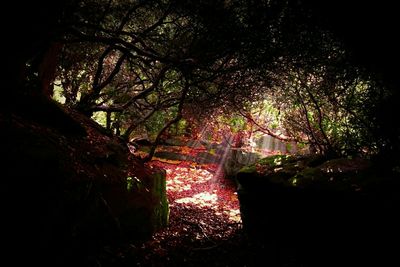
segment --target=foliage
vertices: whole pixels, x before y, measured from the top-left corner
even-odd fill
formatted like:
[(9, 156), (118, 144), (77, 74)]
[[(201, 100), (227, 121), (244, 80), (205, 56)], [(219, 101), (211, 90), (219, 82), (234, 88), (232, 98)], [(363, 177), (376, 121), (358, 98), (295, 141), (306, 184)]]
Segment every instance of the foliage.
[(342, 43), (329, 30), (314, 23), (313, 16), (303, 1), (256, 1), (249, 5), (240, 0), (226, 1), (102, 1), (84, 0), (66, 22), (71, 26), (63, 37), (64, 44), (56, 79), (62, 86), (66, 104), (88, 115), (102, 110), (107, 118), (101, 123), (127, 140), (141, 134), (145, 130), (148, 137), (157, 142), (169, 134), (200, 134), (205, 127), (214, 128), (214, 139), (221, 140), (230, 134), (246, 131), (249, 137), (260, 132), (283, 140), (307, 143), (318, 153), (334, 156), (362, 153), (373, 154), (396, 145), (396, 131), (386, 136), (379, 127), (381, 117), (374, 114), (390, 96), (389, 91), (378, 83), (376, 79), (354, 64)]
[(101, 125), (101, 126), (106, 127), (107, 122), (106, 121), (106, 114), (103, 112), (94, 112), (91, 118)]

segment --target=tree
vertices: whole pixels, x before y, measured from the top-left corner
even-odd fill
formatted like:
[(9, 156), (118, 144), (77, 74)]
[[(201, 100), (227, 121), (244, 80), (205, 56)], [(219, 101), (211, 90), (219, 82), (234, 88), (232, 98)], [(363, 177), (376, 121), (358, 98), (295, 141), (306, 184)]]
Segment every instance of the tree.
[[(112, 124), (126, 141), (135, 130), (158, 117), (166, 120), (153, 130), (162, 133), (167, 130), (163, 128), (183, 115), (205, 117), (200, 111), (210, 114), (226, 113), (233, 109), (250, 119), (248, 110), (251, 105), (267, 97), (282, 114), (281, 127), (285, 128), (287, 137), (293, 139), (305, 139), (317, 148), (320, 153), (332, 155), (343, 155), (357, 153), (361, 151), (379, 151), (378, 144), (384, 139), (392, 144), (384, 147), (396, 147), (396, 131), (383, 138), (384, 132), (377, 130), (379, 122), (375, 119), (376, 125), (368, 123), (375, 115), (364, 112), (365, 107), (359, 99), (365, 102), (384, 101), (373, 96), (375, 90), (385, 95), (393, 95), (389, 90), (375, 85), (379, 79), (355, 64), (353, 51), (348, 48), (335, 27), (320, 18), (317, 13), (322, 7), (309, 1), (144, 1), (95, 1), (87, 0), (80, 2), (79, 8), (74, 9), (73, 16), (65, 21), (68, 29), (63, 36), (64, 45), (57, 77), (63, 87), (68, 104), (89, 116), (96, 112), (105, 112), (107, 120), (105, 126), (110, 129)], [(272, 129), (253, 121), (266, 133), (277, 136)], [(366, 140), (373, 137), (372, 146), (366, 149)]]

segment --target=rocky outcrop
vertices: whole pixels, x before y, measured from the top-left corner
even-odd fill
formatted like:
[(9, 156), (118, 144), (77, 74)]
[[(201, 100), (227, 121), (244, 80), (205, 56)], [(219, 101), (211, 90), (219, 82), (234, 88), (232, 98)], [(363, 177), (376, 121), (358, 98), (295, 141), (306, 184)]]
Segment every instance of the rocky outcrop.
[(253, 164), (258, 160), (260, 159), (260, 154), (246, 151), (244, 149), (236, 148), (228, 149), (227, 154), (223, 164), (224, 168), (224, 174), (228, 177), (235, 177), (238, 172), (244, 167)]
[(274, 244), (280, 246), (281, 250), (291, 251), (307, 262), (306, 266), (339, 266), (343, 260), (358, 266), (372, 262), (378, 264), (380, 259), (393, 251), (390, 243), (395, 241), (400, 235), (396, 225), (400, 223), (395, 214), (399, 207), (399, 198), (394, 189), (398, 187), (399, 182), (384, 171), (375, 167), (371, 161), (359, 158), (349, 159), (344, 158), (329, 160), (317, 156), (301, 157), (277, 155), (260, 160), (255, 164), (242, 168), (237, 176), (238, 186), (238, 194), (244, 228), (251, 239), (264, 244)]
[[(168, 223), (168, 202), (166, 196), (166, 187), (165, 172), (159, 169), (147, 167), (130, 155), (126, 146), (117, 138), (103, 132), (99, 126), (89, 119), (75, 112), (60, 109), (57, 124), (43, 123), (43, 119), (17, 114), (0, 114), (0, 121), (2, 132), (1, 144), (3, 155), (1, 172), (2, 182), (2, 204), (3, 216), (8, 218), (4, 228), (6, 232), (2, 239), (9, 247), (28, 246), (29, 250), (23, 253), (34, 262), (37, 261), (45, 265), (47, 261), (52, 266), (70, 266), (78, 262), (82, 265), (97, 250), (118, 241), (135, 242), (150, 238), (153, 233)], [(69, 124), (62, 124), (65, 118)], [(53, 112), (50, 116), (57, 114)]]

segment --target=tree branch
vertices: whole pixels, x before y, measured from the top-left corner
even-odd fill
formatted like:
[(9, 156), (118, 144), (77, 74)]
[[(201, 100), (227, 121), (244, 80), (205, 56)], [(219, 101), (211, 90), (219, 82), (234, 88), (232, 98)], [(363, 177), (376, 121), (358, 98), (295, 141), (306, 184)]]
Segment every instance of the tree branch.
[(302, 97), (297, 87), (297, 85), (295, 85), (294, 88), (299, 100), (301, 103), (303, 109), (304, 115), (306, 119), (307, 126), (309, 130), (310, 135), (314, 142), (318, 147), (319, 151), (322, 152), (323, 150), (322, 146), (321, 145), (317, 139), (312, 128), (311, 123), (308, 117), (308, 110), (303, 98)]
[(280, 135), (277, 134), (273, 132), (269, 129), (265, 127), (262, 126), (253, 119), (251, 115), (243, 113), (240, 109), (238, 109), (239, 113), (245, 118), (258, 127), (260, 131), (270, 136), (282, 141), (297, 141), (296, 139), (287, 137)]
[(325, 141), (329, 151), (325, 151), (325, 152), (332, 153), (337, 153), (330, 141), (323, 128), (322, 123), (322, 112), (319, 104), (315, 97), (309, 89), (307, 84), (304, 84), (304, 87), (316, 109), (318, 113), (318, 126), (323, 138)]
[(174, 124), (180, 121), (182, 117), (182, 112), (188, 90), (189, 90), (189, 85), (187, 80), (183, 89), (178, 107), (177, 115), (164, 126), (158, 134), (151, 148), (149, 154), (142, 161), (147, 162), (151, 160), (160, 141), (161, 137), (164, 133), (167, 130)]

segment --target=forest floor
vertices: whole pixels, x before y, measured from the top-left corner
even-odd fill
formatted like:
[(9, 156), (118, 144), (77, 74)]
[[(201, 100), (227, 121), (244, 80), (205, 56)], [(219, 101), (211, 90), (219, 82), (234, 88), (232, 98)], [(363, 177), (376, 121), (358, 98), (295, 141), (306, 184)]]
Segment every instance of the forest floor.
[[(118, 255), (109, 264), (113, 266), (229, 266), (297, 266), (292, 256), (284, 255), (279, 256), (275, 244), (267, 245), (267, 243), (253, 243), (247, 237), (243, 229), (240, 214), (240, 208), (237, 194), (236, 181), (224, 177), (219, 164), (199, 164), (189, 161), (168, 160), (156, 158), (149, 165), (164, 168), (167, 173), (167, 193), (170, 209), (169, 226), (153, 235), (152, 239), (144, 243), (132, 244), (127, 244), (123, 247), (118, 247), (119, 251), (109, 251), (113, 255)], [(192, 151), (185, 151), (182, 153), (196, 153)], [(191, 149), (184, 146), (186, 150)]]
[[(64, 244), (69, 250), (69, 244), (60, 243), (65, 239), (70, 240), (70, 214), (77, 216), (74, 209), (59, 210), (57, 203), (63, 203), (65, 195), (64, 181), (76, 181), (97, 180), (113, 184), (129, 174), (130, 169), (139, 170), (138, 177), (144, 176), (145, 169), (135, 161), (125, 159), (126, 153), (117, 140), (103, 133), (100, 127), (84, 116), (62, 112), (57, 106), (48, 104), (50, 106), (37, 105), (31, 114), (0, 114), (0, 125), (2, 129), (1, 146), (6, 157), (2, 160), (2, 179), (5, 184), (2, 188), (2, 208), (6, 224), (3, 228), (7, 234), (2, 235), (5, 244), (16, 244), (16, 249), (11, 245), (5, 251), (6, 256), (15, 263), (19, 261), (39, 262), (43, 267), (42, 259), (47, 260), (53, 266), (62, 266), (54, 262), (61, 255)], [(270, 229), (278, 238), (272, 242), (270, 236), (259, 243), (252, 241), (246, 236), (241, 220), (235, 182), (223, 176), (220, 166), (216, 163), (200, 164), (190, 161), (177, 160), (173, 161), (156, 158), (150, 164), (167, 170), (167, 191), (170, 207), (170, 221), (168, 226), (154, 234), (152, 238), (146, 242), (128, 241), (122, 244), (117, 239), (108, 245), (96, 244), (89, 254), (80, 255), (76, 258), (85, 260), (85, 264), (76, 266), (130, 266), (289, 266), (294, 267), (305, 266), (309, 259), (299, 251), (306, 251), (290, 244), (281, 238), (277, 229)], [(374, 266), (395, 266), (382, 264), (382, 260), (398, 262), (398, 248), (392, 245), (398, 240), (398, 220), (394, 208), (398, 198), (398, 180), (384, 187), (379, 195), (389, 195), (384, 198), (384, 210), (380, 212), (380, 202), (374, 205), (377, 216), (368, 224), (362, 228), (367, 230), (364, 240), (375, 237), (378, 241), (369, 241), (358, 249), (358, 254), (364, 258), (362, 262), (369, 263), (370, 254), (380, 263)], [(320, 262), (311, 266), (346, 266), (346, 261), (336, 265)], [(178, 153), (191, 154), (195, 152), (184, 146), (185, 150)], [(316, 251), (308, 251), (309, 257), (314, 257)], [(354, 264), (351, 266), (367, 266), (364, 264)], [(333, 251), (330, 256), (338, 258)], [(124, 165), (130, 166), (125, 172)], [(316, 243), (314, 247), (324, 247)], [(322, 261), (332, 261), (330, 257)], [(353, 257), (355, 263), (359, 257)], [(375, 245), (368, 249), (369, 244)], [(374, 250), (379, 247), (378, 253)]]
[[(199, 164), (189, 161), (168, 161), (156, 158), (151, 164), (167, 170), (167, 191), (170, 207), (170, 219), (168, 227), (160, 230), (147, 242), (129, 241), (122, 243), (118, 240), (107, 245), (99, 244), (86, 253), (86, 249), (80, 254), (76, 256), (78, 260), (83, 259), (84, 264), (79, 266), (218, 266), (259, 266), (256, 255), (263, 255), (264, 247), (249, 242), (242, 228), (235, 182), (222, 176), (218, 164)], [(26, 211), (14, 218), (15, 223), (8, 225), (9, 234), (5, 239), (22, 245), (27, 239), (36, 241), (41, 238), (37, 225), (24, 223), (26, 218), (41, 218), (37, 207), (46, 208), (48, 203), (56, 203), (63, 194), (55, 190), (50, 183), (56, 177), (61, 180), (71, 177), (75, 180), (93, 179), (104, 176), (111, 182), (127, 175), (115, 162), (119, 162), (125, 154), (119, 151), (120, 144), (101, 132), (100, 127), (83, 116), (74, 113), (70, 115), (49, 104), (52, 116), (51, 120), (44, 117), (33, 118), (12, 114), (7, 116), (0, 114), (0, 122), (5, 137), (0, 139), (8, 157), (4, 164), (5, 180), (16, 181), (6, 185), (9, 193), (2, 197), (14, 195), (20, 197), (22, 201), (12, 206), (13, 209)], [(13, 261), (40, 261), (44, 259), (53, 266), (61, 266), (55, 262), (62, 253), (63, 245), (59, 243), (49, 246), (45, 242), (43, 246), (51, 251), (43, 250), (40, 244), (29, 243), (31, 248), (25, 257), (15, 258), (13, 250), (10, 255)], [(54, 220), (62, 225), (58, 228), (54, 228), (55, 232), (69, 237), (68, 233), (64, 233), (63, 218), (69, 218), (69, 213), (59, 217), (55, 216)], [(41, 192), (42, 198), (36, 201), (37, 192)], [(189, 150), (178, 152), (190, 154), (194, 151)], [(41, 177), (41, 179), (31, 179), (31, 177)], [(66, 250), (71, 248), (65, 243)], [(49, 229), (49, 236), (54, 236)], [(21, 188), (20, 183), (26, 185)], [(14, 235), (17, 230), (19, 235)], [(24, 224), (24, 228), (19, 227)]]
[(130, 254), (137, 257), (136, 266), (245, 266), (242, 248), (243, 244), (243, 238), (240, 215), (235, 183), (218, 174), (218, 166), (214, 164), (200, 165), (190, 162), (171, 163), (153, 160), (152, 164), (165, 169), (167, 173), (167, 193), (170, 206), (170, 222), (168, 227), (155, 234), (151, 240), (138, 247), (132, 246)]

